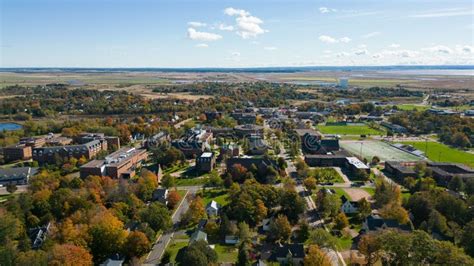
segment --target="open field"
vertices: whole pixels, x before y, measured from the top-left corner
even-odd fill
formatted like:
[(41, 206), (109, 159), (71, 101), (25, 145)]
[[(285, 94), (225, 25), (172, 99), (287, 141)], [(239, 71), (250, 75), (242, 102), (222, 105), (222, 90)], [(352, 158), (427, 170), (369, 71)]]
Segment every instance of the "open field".
[(355, 155), (360, 155), (370, 161), (374, 156), (378, 156), (381, 161), (417, 161), (421, 159), (421, 158), (400, 150), (384, 142), (380, 141), (344, 141), (346, 140), (340, 142), (341, 147), (345, 149)]
[(430, 160), (440, 162), (447, 162), (460, 163), (468, 165), (474, 168), (474, 154), (450, 147), (441, 143), (435, 142), (402, 142), (405, 144), (409, 144), (422, 151), (423, 151)]
[(371, 195), (365, 190), (361, 188), (342, 188), (349, 197), (349, 199), (353, 201), (357, 201), (363, 198), (366, 198), (368, 201), (371, 197)]
[(406, 110), (408, 111), (416, 109), (419, 111), (421, 111), (429, 109), (432, 106), (425, 105), (407, 104), (399, 104), (401, 105), (397, 105), (398, 109), (402, 110)]
[(383, 131), (372, 128), (364, 124), (349, 124), (345, 125), (318, 125), (317, 127), (320, 132), (324, 134), (328, 134), (349, 135), (383, 135), (384, 133)]

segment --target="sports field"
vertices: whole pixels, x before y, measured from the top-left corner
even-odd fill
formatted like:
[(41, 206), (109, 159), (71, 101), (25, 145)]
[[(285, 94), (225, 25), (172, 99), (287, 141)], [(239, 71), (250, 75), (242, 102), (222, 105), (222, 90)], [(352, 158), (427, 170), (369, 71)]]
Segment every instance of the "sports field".
[(375, 156), (379, 157), (381, 161), (417, 161), (421, 159), (421, 158), (400, 150), (384, 142), (380, 141), (340, 141), (340, 146), (353, 154), (359, 156), (360, 153), (363, 158), (366, 158), (369, 162)]
[(318, 125), (317, 127), (321, 133), (326, 134), (351, 135), (383, 135), (384, 133), (383, 131), (375, 129), (370, 127), (365, 124), (359, 123), (355, 124), (339, 125)]
[(430, 160), (440, 162), (447, 162), (460, 163), (468, 165), (474, 168), (474, 154), (470, 153), (450, 147), (441, 143), (435, 142), (402, 142), (405, 144), (409, 144), (422, 151), (423, 151)]

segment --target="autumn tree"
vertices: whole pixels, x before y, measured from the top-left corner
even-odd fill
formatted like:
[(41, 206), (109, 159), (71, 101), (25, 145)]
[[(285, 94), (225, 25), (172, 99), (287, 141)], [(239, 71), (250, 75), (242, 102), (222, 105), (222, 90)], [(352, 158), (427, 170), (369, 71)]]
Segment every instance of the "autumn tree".
[(381, 247), (380, 243), (378, 241), (377, 237), (373, 234), (366, 234), (361, 237), (361, 238), (358, 244), (358, 248), (359, 252), (365, 256), (365, 259), (368, 266), (373, 265), (379, 258), (379, 254)]
[(308, 248), (307, 253), (304, 259), (303, 265), (306, 266), (328, 266), (332, 265), (331, 261), (325, 253), (316, 245), (310, 245)]
[(404, 224), (408, 223), (409, 220), (408, 213), (399, 203), (390, 203), (386, 205), (381, 209), (380, 210), (380, 214), (383, 218), (388, 219), (392, 219), (397, 220), (400, 224)]
[[(49, 255), (49, 261), (48, 265), (63, 266), (63, 265), (68, 266), (86, 266), (93, 265), (92, 258), (91, 254), (84, 248), (70, 244), (64, 244), (60, 245), (56, 244), (58, 245), (54, 245)], [(103, 262), (103, 260), (96, 260), (99, 262)]]
[(367, 198), (361, 198), (358, 202), (358, 211), (357, 216), (359, 220), (363, 220), (370, 215), (372, 210), (371, 207), (370, 203), (365, 199)]
[(138, 178), (137, 185), (137, 196), (141, 198), (143, 201), (147, 201), (151, 199), (153, 194), (153, 192), (158, 186), (158, 179), (156, 175), (152, 172), (146, 169), (142, 169), (141, 176), (142, 177)]
[(139, 231), (133, 231), (128, 235), (123, 247), (123, 251), (127, 256), (131, 258), (134, 257), (140, 257), (147, 253), (150, 249), (151, 248), (151, 244), (145, 234)]
[(287, 241), (289, 238), (291, 234), (292, 228), (286, 216), (282, 215), (279, 215), (271, 222), (270, 227), (270, 234), (271, 238), (276, 240)]
[(339, 230), (341, 230), (345, 228), (349, 225), (349, 221), (345, 214), (342, 212), (340, 212), (335, 218), (334, 223), (335, 223), (334, 227)]
[(201, 197), (197, 196), (190, 202), (189, 209), (188, 209), (183, 218), (184, 223), (189, 225), (193, 225), (198, 223), (200, 219), (204, 218), (206, 217), (206, 213), (204, 203)]
[(311, 193), (311, 191), (317, 188), (317, 180), (313, 177), (308, 177), (304, 179), (303, 183), (306, 189)]
[(173, 209), (175, 208), (180, 201), (181, 199), (181, 195), (180, 197), (179, 193), (175, 190), (168, 192), (167, 202), (168, 200), (168, 208)]

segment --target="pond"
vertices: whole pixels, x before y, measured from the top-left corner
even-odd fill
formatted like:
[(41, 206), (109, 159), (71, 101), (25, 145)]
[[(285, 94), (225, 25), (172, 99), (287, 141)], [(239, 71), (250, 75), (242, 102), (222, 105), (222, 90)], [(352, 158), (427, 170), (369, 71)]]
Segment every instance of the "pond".
[(6, 130), (7, 131), (13, 131), (22, 129), (22, 126), (20, 124), (12, 123), (6, 122), (8, 123), (0, 123), (0, 131)]

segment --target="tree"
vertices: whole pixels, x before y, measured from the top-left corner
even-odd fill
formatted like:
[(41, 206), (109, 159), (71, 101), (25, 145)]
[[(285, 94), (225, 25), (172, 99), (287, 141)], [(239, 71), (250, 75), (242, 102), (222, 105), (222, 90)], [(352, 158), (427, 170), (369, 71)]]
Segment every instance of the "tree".
[(307, 254), (304, 258), (304, 266), (328, 266), (332, 265), (331, 261), (323, 251), (316, 245), (310, 245), (308, 248)]
[(323, 228), (318, 228), (316, 229), (311, 231), (309, 241), (310, 239), (310, 243), (318, 245), (319, 247), (326, 248), (334, 249), (337, 243), (337, 238), (333, 236)]
[(339, 212), (342, 204), (341, 200), (338, 195), (334, 194), (330, 194), (328, 193), (323, 196), (322, 202), (321, 200), (320, 205), (320, 209), (324, 218), (335, 217)]
[(298, 241), (302, 243), (306, 242), (310, 235), (310, 227), (306, 220), (305, 219), (301, 219), (299, 223), (299, 227), (297, 237), (298, 235)]
[(268, 210), (265, 205), (263, 201), (259, 199), (258, 198), (255, 202), (256, 209), (255, 210), (255, 222), (257, 223), (259, 223), (268, 216), (267, 215)]
[(189, 208), (183, 217), (185, 224), (191, 225), (196, 224), (200, 221), (199, 220), (206, 217), (205, 206), (204, 208), (204, 203), (201, 197), (197, 196), (191, 201)]
[(303, 214), (305, 210), (306, 205), (304, 199), (294, 190), (287, 190), (282, 193), (280, 204), (282, 213), (286, 215), (290, 221), (294, 222), (295, 224), (298, 219), (299, 215)]
[(430, 214), (429, 219), (427, 223), (429, 227), (430, 231), (433, 231), (438, 233), (445, 234), (448, 230), (447, 222), (445, 217), (442, 214), (435, 210), (433, 210)]
[(377, 238), (374, 234), (369, 233), (362, 236), (358, 244), (358, 248), (359, 252), (365, 256), (366, 262), (368, 266), (372, 265), (378, 260), (381, 247), (379, 242)]
[(276, 240), (287, 241), (289, 238), (291, 234), (292, 228), (286, 216), (282, 215), (279, 215), (271, 222), (270, 227), (271, 238), (275, 239)]
[(358, 213), (357, 215), (359, 220), (363, 220), (370, 215), (372, 210), (371, 207), (370, 203), (365, 199), (367, 198), (361, 198), (358, 202), (359, 207), (358, 209)]
[[(93, 265), (92, 260), (92, 256), (87, 250), (82, 247), (77, 246), (69, 244), (65, 244), (61, 245), (56, 244), (53, 247), (49, 255), (49, 261), (48, 265), (63, 266), (61, 265), (70, 266), (75, 266), (77, 265), (82, 266), (86, 266)], [(104, 262), (99, 260), (95, 261)]]
[(311, 191), (317, 188), (317, 180), (313, 177), (306, 177), (308, 178), (304, 179), (303, 183), (306, 189), (311, 193)]
[(456, 132), (452, 137), (452, 141), (451, 141), (454, 145), (462, 148), (466, 148), (471, 147), (471, 142), (470, 142), (468, 137), (464, 133), (460, 132)]
[(175, 208), (180, 201), (181, 199), (181, 195), (180, 197), (179, 193), (175, 190), (168, 192), (167, 202), (168, 200), (168, 208), (173, 209)]
[(164, 230), (171, 228), (172, 224), (171, 216), (169, 210), (162, 204), (157, 202), (153, 202), (146, 208), (139, 213), (141, 221), (148, 223), (151, 228), (155, 231)]
[[(15, 264), (18, 265), (40, 266), (44, 265), (48, 265), (48, 255), (45, 251), (41, 250), (28, 250), (30, 251), (22, 252), (18, 253), (18, 254), (15, 260)], [(0, 261), (1, 263), (1, 258)]]
[(458, 192), (460, 192), (464, 191), (465, 186), (463, 181), (461, 177), (457, 176), (454, 176), (450, 181), (448, 184), (448, 188), (451, 190)]
[(376, 201), (376, 205), (380, 207), (392, 202), (399, 203), (400, 205), (401, 201), (401, 194), (400, 187), (397, 185), (393, 183), (389, 183), (385, 180), (379, 177), (376, 181), (376, 188), (375, 192), (374, 197)]
[(10, 183), (8, 184), (7, 184), (6, 188), (7, 192), (10, 192), (8, 193), (13, 194), (17, 189), (17, 188), (16, 184)]
[(243, 183), (247, 178), (248, 177), (247, 172), (248, 172), (246, 168), (243, 166), (239, 164), (234, 164), (230, 169), (230, 173), (234, 182)]
[(161, 180), (161, 185), (166, 188), (170, 188), (175, 186), (176, 182), (175, 177), (167, 173), (167, 174), (164, 175)]
[(380, 158), (378, 156), (374, 156), (371, 161), (372, 166), (373, 165), (376, 165), (380, 162)]
[(409, 220), (408, 213), (400, 204), (396, 203), (390, 203), (386, 205), (381, 209), (380, 210), (380, 214), (383, 218), (388, 219), (393, 219), (397, 220), (400, 224), (404, 224), (408, 223)]
[(248, 266), (252, 265), (250, 255), (250, 250), (249, 246), (247, 242), (241, 242), (241, 243), (239, 246), (237, 261), (236, 265), (239, 266)]
[(141, 198), (143, 201), (147, 201), (151, 199), (152, 197), (153, 192), (158, 186), (158, 179), (156, 175), (152, 172), (146, 169), (143, 169), (141, 173), (141, 177), (138, 179), (137, 184), (137, 196)]
[(341, 230), (345, 228), (349, 225), (349, 221), (345, 214), (342, 212), (340, 212), (335, 218), (335, 227), (336, 229)]
[(468, 254), (473, 257), (474, 257), (474, 221), (471, 221), (465, 225), (463, 229), (463, 232), (461, 236), (461, 244), (464, 248), (467, 254)]
[(211, 265), (217, 262), (217, 253), (213, 249), (209, 247), (205, 241), (200, 240), (190, 244), (189, 246), (184, 248), (179, 251), (176, 257), (176, 261), (181, 265), (185, 265), (206, 266)]
[(139, 231), (133, 231), (128, 235), (124, 245), (123, 251), (129, 258), (136, 257), (140, 257), (147, 253), (150, 249), (151, 248), (151, 244), (145, 234)]
[(239, 239), (241, 243), (245, 242), (249, 242), (250, 238), (250, 230), (248, 224), (244, 222), (240, 222), (238, 225), (239, 231)]

